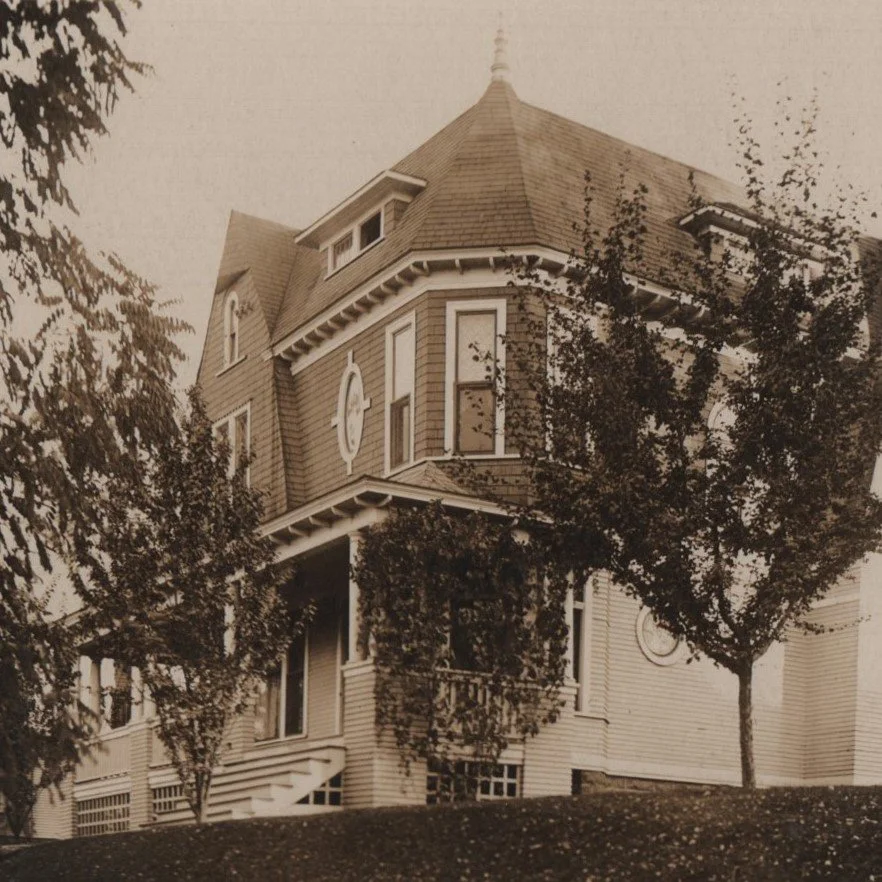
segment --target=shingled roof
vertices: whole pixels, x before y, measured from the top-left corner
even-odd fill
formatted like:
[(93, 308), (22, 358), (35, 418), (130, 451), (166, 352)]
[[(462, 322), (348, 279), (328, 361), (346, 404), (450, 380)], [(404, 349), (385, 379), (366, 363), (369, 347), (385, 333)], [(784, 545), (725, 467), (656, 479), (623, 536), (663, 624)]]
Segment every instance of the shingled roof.
[[(401, 220), (382, 242), (326, 279), (324, 262), (318, 250), (293, 245), (293, 231), (273, 225), (275, 232), (254, 227), (254, 237), (274, 236), (272, 249), (279, 249), (273, 280), (264, 280), (270, 306), (281, 298), (277, 321), (271, 326), (273, 341), (279, 340), (346, 295), (353, 287), (415, 251), (486, 247), (545, 246), (567, 252), (580, 244), (572, 224), (583, 216), (584, 174), (589, 171), (596, 191), (592, 218), (601, 227), (610, 222), (620, 181), (628, 188), (640, 183), (647, 185), (647, 272), (660, 271), (666, 249), (689, 246), (690, 237), (677, 223), (689, 210), (692, 174), (700, 197), (711, 203), (743, 203), (743, 194), (737, 186), (520, 101), (508, 81), (493, 81), (476, 104), (393, 167), (394, 171), (424, 179), (428, 183), (408, 207)], [(286, 274), (284, 296), (279, 298), (278, 282)]]

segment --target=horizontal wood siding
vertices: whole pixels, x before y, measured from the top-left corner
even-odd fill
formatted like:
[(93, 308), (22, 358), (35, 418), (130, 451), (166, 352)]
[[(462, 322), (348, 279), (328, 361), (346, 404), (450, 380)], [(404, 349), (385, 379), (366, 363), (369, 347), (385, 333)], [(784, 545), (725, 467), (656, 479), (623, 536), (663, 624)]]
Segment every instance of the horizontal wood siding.
[(148, 776), (151, 753), (151, 732), (149, 727), (141, 726), (132, 733), (130, 755), (131, 800), (130, 805), (130, 829), (134, 830), (148, 825), (152, 820), (152, 795), (148, 786)]
[(372, 665), (365, 663), (344, 666), (344, 730), (346, 741), (346, 766), (344, 774), (344, 803), (347, 808), (361, 808), (375, 805), (376, 782), (374, 773), (376, 749), (374, 683), (375, 675)]
[(97, 741), (87, 756), (83, 756), (76, 772), (76, 782), (81, 782), (98, 778), (110, 777), (128, 772), (131, 767), (131, 735), (127, 732)]
[(74, 816), (73, 777), (69, 775), (62, 781), (59, 790), (51, 789), (44, 789), (39, 792), (32, 819), (35, 835), (41, 838), (58, 838), (63, 839), (72, 838), (74, 831)]
[(567, 685), (561, 692), (565, 703), (557, 720), (542, 727), (536, 736), (527, 738), (524, 743), (524, 754), (522, 788), (522, 795), (526, 797), (570, 794), (572, 786), (572, 766), (571, 750), (561, 749), (562, 745), (574, 746), (579, 743), (584, 732), (574, 714), (575, 688)]
[(323, 605), (319, 614), (310, 625), (308, 635), (308, 660), (307, 733), (310, 740), (327, 738), (337, 734), (337, 698), (338, 686), (337, 675), (338, 661), (339, 619), (331, 605)]
[(861, 619), (858, 628), (858, 665), (856, 730), (855, 739), (855, 783), (882, 783), (882, 593), (879, 589), (882, 584), (882, 555), (872, 554), (860, 565), (859, 574)]
[[(852, 779), (855, 767), (855, 745), (858, 647), (860, 604), (856, 598), (828, 605), (814, 611), (806, 618), (809, 623), (831, 629), (828, 633), (805, 635), (805, 754), (805, 780)], [(838, 593), (846, 598), (850, 592), (840, 586)]]
[(233, 287), (239, 299), (241, 314), (239, 329), (239, 353), (245, 359), (225, 370), (223, 363), (224, 341), (224, 307), (228, 292), (217, 293), (212, 305), (198, 381), (203, 393), (209, 418), (214, 422), (246, 404), (251, 404), (251, 449), (255, 455), (250, 474), (252, 485), (267, 492), (265, 518), (273, 517), (288, 510), (287, 487), (285, 479), (279, 413), (275, 391), (273, 362), (264, 360), (263, 356), (269, 344), (269, 338), (260, 305), (250, 275), (246, 274)]

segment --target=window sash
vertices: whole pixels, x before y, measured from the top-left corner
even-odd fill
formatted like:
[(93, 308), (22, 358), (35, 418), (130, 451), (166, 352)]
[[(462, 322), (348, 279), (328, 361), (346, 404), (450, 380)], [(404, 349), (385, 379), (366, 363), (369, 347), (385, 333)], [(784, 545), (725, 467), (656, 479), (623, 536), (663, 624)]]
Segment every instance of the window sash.
[(496, 440), (496, 398), (492, 382), (484, 383), (457, 383), (455, 391), (455, 451), (460, 454), (491, 453), (495, 452)]
[(410, 461), (412, 457), (411, 444), (411, 396), (408, 394), (393, 402), (390, 407), (390, 468), (394, 468)]

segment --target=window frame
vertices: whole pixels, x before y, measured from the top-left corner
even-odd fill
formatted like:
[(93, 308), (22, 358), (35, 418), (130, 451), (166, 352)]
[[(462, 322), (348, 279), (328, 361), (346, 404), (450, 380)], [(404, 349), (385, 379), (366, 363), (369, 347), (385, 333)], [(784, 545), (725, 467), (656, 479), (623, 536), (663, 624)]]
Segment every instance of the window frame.
[[(587, 713), (589, 702), (591, 638), (593, 611), (594, 579), (590, 577), (579, 590), (575, 585), (571, 590), (572, 611), (570, 625), (570, 674), (576, 686), (575, 705), (575, 713)], [(578, 644), (575, 623), (577, 612), (580, 618), (580, 625), (578, 635)]]
[[(383, 241), (385, 237), (385, 203), (373, 207), (322, 246), (327, 249), (327, 267), (326, 278), (334, 274), (352, 262), (364, 253)], [(379, 217), (379, 236), (362, 247), (361, 240), (363, 227), (377, 216)], [(337, 245), (345, 240), (348, 236), (352, 236), (352, 243), (347, 256), (338, 263), (334, 262), (334, 250)]]
[(446, 454), (471, 458), (497, 458), (505, 455), (505, 399), (496, 393), (496, 388), (491, 388), (495, 404), (494, 435), (493, 452), (461, 453), (457, 448), (458, 411), (458, 393), (460, 386), (477, 385), (468, 383), (459, 384), (457, 380), (458, 342), (458, 316), (463, 313), (495, 313), (496, 327), (496, 365), (498, 370), (505, 371), (505, 342), (507, 315), (507, 299), (503, 297), (448, 300), (446, 306), (445, 367), (445, 433), (444, 442)]
[[(310, 630), (307, 626), (302, 635), (293, 636), (281, 655), (278, 670), (279, 683), (277, 727), (275, 732), (259, 739), (255, 738), (255, 745), (261, 745), (286, 740), (299, 740), (308, 738), (309, 654), (309, 640)], [(289, 734), (285, 733), (287, 710), (287, 682), (289, 666), (288, 658), (291, 644), (302, 636), (303, 645), (302, 711), (302, 724), (299, 732)]]
[[(244, 404), (229, 412), (222, 418), (212, 423), (212, 432), (216, 442), (218, 430), (225, 425), (230, 443), (230, 457), (227, 470), (228, 477), (232, 478), (236, 470), (237, 448), (236, 426), (240, 417), (244, 414), (247, 427), (247, 435), (245, 447), (245, 456), (251, 455), (252, 443), (251, 401)], [(245, 471), (245, 483), (250, 487), (251, 474), (249, 465)]]
[[(416, 315), (414, 310), (386, 326), (385, 347), (385, 359), (384, 456), (384, 471), (387, 475), (392, 471), (407, 468), (415, 462), (415, 400), (416, 378), (416, 344), (417, 340)], [(409, 456), (400, 462), (393, 465), (392, 446), (393, 408), (405, 399), (404, 394), (393, 402), (395, 361), (394, 357), (394, 338), (409, 327), (413, 336), (413, 358), (412, 383), (408, 394), (410, 402), (409, 439)]]
[(223, 367), (228, 368), (239, 362), (242, 358), (240, 354), (241, 348), (241, 339), (239, 305), (239, 298), (237, 293), (234, 289), (227, 294), (224, 304), (224, 330), (223, 353)]

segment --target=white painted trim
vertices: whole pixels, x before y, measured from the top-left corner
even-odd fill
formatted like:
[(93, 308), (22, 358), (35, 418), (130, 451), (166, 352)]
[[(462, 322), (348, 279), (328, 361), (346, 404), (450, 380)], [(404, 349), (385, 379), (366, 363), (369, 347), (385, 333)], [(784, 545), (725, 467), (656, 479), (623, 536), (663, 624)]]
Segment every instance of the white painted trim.
[(674, 649), (668, 655), (659, 655), (646, 643), (643, 633), (644, 624), (648, 618), (652, 618), (657, 627), (663, 627), (658, 624), (650, 608), (643, 606), (638, 613), (635, 622), (635, 631), (637, 642), (644, 656), (652, 663), (662, 667), (675, 665), (683, 659), (688, 653), (688, 647), (684, 640), (670, 635), (676, 642)]
[[(294, 376), (383, 320), (393, 313), (407, 306), (420, 295), (433, 291), (456, 291), (490, 287), (503, 289), (507, 286), (504, 278), (488, 269), (468, 270), (464, 274), (453, 269), (433, 272), (430, 276), (422, 276), (397, 294), (389, 298), (301, 356), (291, 366), (291, 372)], [(324, 313), (319, 318), (311, 321), (302, 331), (285, 338), (287, 345), (277, 344), (272, 349), (272, 355), (279, 355), (291, 345), (291, 340), (304, 338), (328, 321)], [(331, 311), (333, 316), (346, 308), (341, 305)], [(414, 261), (408, 260), (402, 266), (408, 266)], [(354, 296), (352, 303), (359, 298)], [(364, 296), (363, 290), (358, 296)]]
[[(236, 418), (244, 412), (247, 413), (247, 424), (246, 455), (251, 453), (251, 401), (249, 400), (244, 405), (240, 405), (219, 419), (212, 423), (212, 432), (222, 425), (226, 424), (228, 428), (228, 437), (231, 443), (230, 458), (228, 469), (228, 476), (232, 477), (235, 472), (235, 455), (236, 447), (235, 428)], [(250, 465), (246, 471), (246, 483), (250, 485)]]
[(361, 539), (360, 532), (354, 531), (348, 534), (348, 542), (350, 573), (348, 581), (348, 663), (351, 664), (359, 660), (358, 645), (358, 635), (360, 628), (360, 612), (359, 608), (360, 592), (358, 584), (351, 576), (351, 568), (355, 565), (358, 555)]
[[(347, 357), (347, 364), (340, 381), (336, 411), (329, 424), (337, 429), (338, 446), (341, 457), (346, 465), (346, 474), (351, 476), (354, 461), (360, 449), (364, 430), (365, 413), (371, 406), (372, 402), (370, 397), (364, 395), (364, 384), (360, 368), (355, 361), (353, 351), (350, 350)], [(357, 382), (361, 407), (358, 416), (358, 435), (351, 450), (347, 434), (347, 395), (350, 385), (353, 381)]]
[[(240, 359), (240, 332), (239, 297), (235, 290), (230, 290), (224, 301), (224, 327), (223, 350), (223, 364), (225, 369), (234, 366)], [(230, 350), (229, 341), (230, 333), (233, 325), (235, 325), (236, 340), (235, 353)]]
[(240, 354), (237, 360), (231, 363), (226, 365), (220, 370), (216, 372), (215, 376), (219, 377), (225, 374), (232, 369), (246, 360), (247, 355), (243, 354)]
[[(442, 493), (430, 489), (373, 478), (363, 478), (272, 520), (261, 528), (261, 532), (265, 535), (283, 530), (290, 525), (342, 504), (349, 500), (368, 493), (385, 494), (398, 498), (421, 502), (439, 501), (445, 505), (486, 512), (490, 514), (505, 515), (510, 514), (504, 507), (466, 494)], [(351, 521), (355, 518), (345, 518), (340, 521)], [(350, 529), (361, 529), (360, 525)]]
[[(375, 204), (367, 211), (362, 214), (351, 224), (339, 231), (331, 238), (320, 243), (319, 250), (327, 249), (326, 279), (338, 272), (385, 239), (385, 205), (388, 200), (384, 199), (380, 204)], [(380, 221), (380, 233), (378, 237), (363, 248), (360, 245), (361, 227), (375, 215), (379, 215)], [(333, 266), (333, 250), (335, 245), (345, 238), (348, 234), (352, 234), (352, 250), (350, 256), (337, 266)]]
[(414, 361), (412, 374), (413, 380), (410, 392), (410, 459), (394, 467), (396, 471), (408, 468), (414, 464), (415, 450), (416, 349), (417, 339), (416, 312), (412, 311), (386, 326), (385, 349), (385, 389), (384, 412), (384, 477), (390, 473), (391, 450), (391, 410), (394, 378), (393, 374), (394, 364), (394, 337), (401, 331), (409, 327), (412, 329), (414, 345)]
[(349, 518), (344, 519), (326, 528), (321, 529), (307, 536), (299, 537), (284, 545), (279, 547), (276, 559), (277, 563), (296, 557), (342, 538), (351, 532), (363, 529), (380, 521), (385, 517), (385, 513), (382, 509), (369, 508)]
[(313, 236), (316, 231), (346, 209), (368, 194), (372, 189), (376, 188), (385, 181), (390, 181), (420, 191), (426, 186), (427, 181), (419, 178), (390, 170), (386, 170), (373, 178), (351, 195), (345, 199), (295, 237), (295, 243), (300, 244)]
[[(457, 354), (456, 349), (456, 325), (457, 317), (460, 313), (479, 312), (496, 312), (496, 362), (500, 371), (505, 372), (505, 336), (507, 332), (507, 298), (503, 296), (498, 298), (484, 298), (448, 300), (446, 306), (445, 363), (445, 428), (444, 441), (445, 451), (450, 455), (455, 454), (455, 424), (456, 418), (455, 395)], [(505, 405), (504, 398), (494, 394), (496, 405), (495, 436), (494, 441), (495, 450), (493, 455), (499, 457), (505, 453)], [(465, 458), (470, 458), (475, 454), (465, 454)]]

